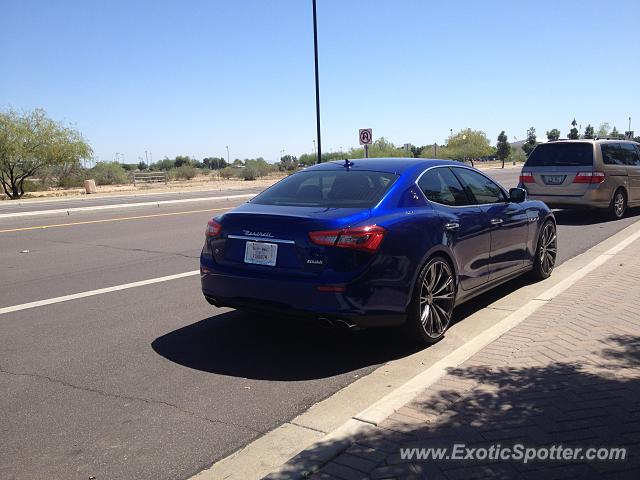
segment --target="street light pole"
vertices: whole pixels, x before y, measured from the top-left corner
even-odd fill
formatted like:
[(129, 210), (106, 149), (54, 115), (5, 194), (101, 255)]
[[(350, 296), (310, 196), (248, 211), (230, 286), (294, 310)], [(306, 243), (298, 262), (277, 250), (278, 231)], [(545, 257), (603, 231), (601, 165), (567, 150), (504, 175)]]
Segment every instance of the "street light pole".
[(316, 114), (317, 145), (317, 163), (321, 163), (321, 138), (320, 115), (319, 79), (318, 64), (318, 56), (317, 33), (317, 23), (316, 0), (312, 0), (313, 14), (314, 51), (315, 77)]

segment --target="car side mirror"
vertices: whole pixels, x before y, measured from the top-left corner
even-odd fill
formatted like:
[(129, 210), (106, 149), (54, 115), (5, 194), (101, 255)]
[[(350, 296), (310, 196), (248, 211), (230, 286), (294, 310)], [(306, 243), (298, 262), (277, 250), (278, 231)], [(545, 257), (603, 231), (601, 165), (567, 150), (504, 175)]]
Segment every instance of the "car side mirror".
[(525, 201), (526, 199), (526, 192), (524, 189), (520, 188), (511, 188), (509, 191), (509, 201), (512, 202), (517, 203), (521, 203)]

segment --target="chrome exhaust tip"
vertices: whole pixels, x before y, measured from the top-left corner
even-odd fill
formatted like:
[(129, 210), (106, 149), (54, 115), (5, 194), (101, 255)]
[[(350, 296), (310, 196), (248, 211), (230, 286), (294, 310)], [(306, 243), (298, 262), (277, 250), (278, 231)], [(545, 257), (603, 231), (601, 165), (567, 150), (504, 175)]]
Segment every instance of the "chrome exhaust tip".
[(214, 297), (205, 296), (205, 299), (210, 305), (218, 307), (220, 306), (216, 299), (212, 298)]
[(354, 323), (352, 323), (347, 320), (343, 319), (336, 319), (333, 324), (341, 328), (345, 328), (350, 330), (355, 328), (358, 326)]
[(343, 330), (348, 330), (352, 331), (361, 329), (357, 324), (347, 321), (349, 320), (339, 318), (335, 319), (331, 319), (326, 317), (318, 317), (318, 320), (321, 321), (321, 325), (329, 328)]
[(320, 324), (328, 328), (335, 328), (336, 326), (334, 322), (328, 318), (324, 317), (318, 317), (318, 320), (322, 323)]

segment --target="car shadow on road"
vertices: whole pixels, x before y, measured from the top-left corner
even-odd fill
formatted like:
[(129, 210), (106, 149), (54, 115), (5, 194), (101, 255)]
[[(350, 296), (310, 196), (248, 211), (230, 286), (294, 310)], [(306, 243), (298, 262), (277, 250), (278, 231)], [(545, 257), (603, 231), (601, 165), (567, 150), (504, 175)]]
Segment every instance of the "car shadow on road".
[(284, 381), (308, 380), (326, 378), (380, 364), (414, 353), (418, 349), (406, 341), (398, 330), (386, 328), (357, 331), (347, 331), (331, 328), (323, 328), (312, 322), (275, 318), (257, 314), (231, 311), (213, 316), (163, 335), (152, 342), (153, 351), (169, 360), (190, 368), (217, 374), (254, 379)]
[(457, 307), (454, 311), (452, 321), (452, 325), (467, 318), (478, 311), (507, 296), (521, 288), (531, 284), (532, 280), (529, 275), (524, 274), (498, 286), (481, 295), (470, 300)]
[[(414, 353), (420, 349), (397, 328), (375, 328), (358, 331), (348, 331), (335, 328), (323, 328), (316, 322), (286, 318), (278, 318), (251, 313), (229, 311), (202, 320), (163, 335), (151, 343), (155, 352), (171, 361), (189, 368), (222, 375), (264, 380), (290, 381), (326, 378), (372, 366), (379, 365)], [(529, 283), (527, 277), (519, 277), (456, 308), (452, 323), (462, 321), (472, 314)]]
[(555, 210), (554, 213), (555, 218), (558, 225), (577, 226), (592, 225), (617, 221), (622, 221), (629, 217), (634, 217), (640, 214), (640, 208), (634, 208), (632, 209), (628, 209), (624, 218), (619, 220), (614, 220), (609, 217), (606, 212), (602, 212), (597, 210)]

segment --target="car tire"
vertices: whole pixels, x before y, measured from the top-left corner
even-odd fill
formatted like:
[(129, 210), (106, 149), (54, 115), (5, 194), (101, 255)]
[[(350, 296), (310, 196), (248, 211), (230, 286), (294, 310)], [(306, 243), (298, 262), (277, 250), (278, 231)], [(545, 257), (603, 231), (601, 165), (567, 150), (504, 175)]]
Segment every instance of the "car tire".
[(411, 341), (415, 342), (422, 346), (433, 344), (441, 340), (450, 324), (455, 303), (456, 284), (454, 270), (446, 259), (441, 256), (434, 256), (422, 267), (416, 281), (412, 301), (410, 305), (405, 326), (405, 331)]
[(616, 220), (623, 218), (627, 208), (627, 198), (625, 193), (623, 189), (619, 188), (613, 195), (609, 209), (609, 214), (611, 218)]
[(534, 266), (532, 274), (535, 280), (543, 280), (550, 277), (556, 262), (557, 254), (557, 231), (556, 226), (553, 221), (547, 220), (543, 225), (540, 231), (535, 253)]

